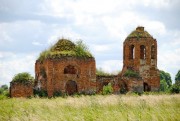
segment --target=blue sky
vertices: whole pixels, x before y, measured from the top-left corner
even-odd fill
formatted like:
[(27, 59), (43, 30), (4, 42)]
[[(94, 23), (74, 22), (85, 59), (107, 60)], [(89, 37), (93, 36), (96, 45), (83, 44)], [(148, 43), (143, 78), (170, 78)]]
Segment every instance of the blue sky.
[(123, 42), (127, 36), (129, 34), (138, 26), (144, 26), (147, 31), (155, 38), (157, 39), (158, 45), (158, 68), (170, 73), (173, 81), (176, 73), (180, 68), (180, 23), (179, 25), (180, 17), (180, 0), (137, 0), (139, 1), (131, 0), (37, 0), (0, 0), (0, 84), (9, 84), (15, 74), (25, 71), (31, 73), (34, 77), (34, 65), (39, 53), (53, 44), (60, 38), (64, 37), (75, 41), (82, 39), (88, 45), (91, 52), (96, 57), (96, 64), (97, 68), (101, 68), (108, 72), (114, 73), (122, 69), (122, 55), (123, 53), (122, 48)]

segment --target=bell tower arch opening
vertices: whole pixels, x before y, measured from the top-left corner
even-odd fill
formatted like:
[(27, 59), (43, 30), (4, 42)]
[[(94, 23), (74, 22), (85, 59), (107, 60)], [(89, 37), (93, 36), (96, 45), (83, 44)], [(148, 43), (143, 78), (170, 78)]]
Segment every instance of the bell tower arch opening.
[(133, 45), (132, 44), (129, 48), (129, 59), (132, 59), (130, 60), (135, 59), (135, 46)]
[(140, 48), (140, 59), (146, 59), (146, 47), (143, 45), (141, 45)]

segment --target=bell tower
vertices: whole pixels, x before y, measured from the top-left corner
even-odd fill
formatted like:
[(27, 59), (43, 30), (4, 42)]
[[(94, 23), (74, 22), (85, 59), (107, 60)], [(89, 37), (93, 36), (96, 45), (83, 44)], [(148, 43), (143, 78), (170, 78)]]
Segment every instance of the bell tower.
[(160, 82), (160, 78), (159, 71), (157, 67), (157, 42), (148, 32), (144, 30), (144, 27), (140, 26), (138, 27), (128, 35), (123, 44), (123, 67), (121, 75), (122, 75), (123, 77), (127, 70), (130, 70), (135, 72), (138, 73), (141, 78), (142, 78), (143, 82), (144, 91), (157, 91), (159, 90)]

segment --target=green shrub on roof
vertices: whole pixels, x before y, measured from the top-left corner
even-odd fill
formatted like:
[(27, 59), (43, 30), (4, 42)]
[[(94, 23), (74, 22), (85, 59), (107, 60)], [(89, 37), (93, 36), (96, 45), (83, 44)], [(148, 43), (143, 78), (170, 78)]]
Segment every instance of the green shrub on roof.
[(24, 83), (33, 82), (34, 81), (34, 77), (33, 77), (27, 72), (21, 72), (23, 73), (19, 73), (17, 74), (13, 77), (12, 82)]
[(139, 73), (136, 72), (132, 70), (129, 69), (125, 71), (124, 76), (127, 77), (139, 77)]
[(84, 44), (82, 40), (80, 40), (76, 42), (75, 52), (77, 57), (92, 57), (92, 55), (89, 50), (87, 46)]
[(60, 39), (55, 45), (50, 48), (51, 51), (74, 51), (75, 47), (75, 44), (69, 40), (65, 39)]
[(135, 31), (131, 32), (131, 34), (129, 34), (127, 38), (147, 38), (152, 37), (147, 31), (143, 31), (133, 30)]
[(65, 39), (60, 39), (55, 45), (51, 47), (48, 50), (44, 50), (44, 51), (40, 53), (38, 60), (41, 61), (45, 60), (43, 59), (49, 59), (47, 58), (54, 59), (64, 57), (79, 57), (88, 58), (93, 57), (88, 48), (83, 42), (82, 40), (77, 41), (75, 44), (69, 40)]

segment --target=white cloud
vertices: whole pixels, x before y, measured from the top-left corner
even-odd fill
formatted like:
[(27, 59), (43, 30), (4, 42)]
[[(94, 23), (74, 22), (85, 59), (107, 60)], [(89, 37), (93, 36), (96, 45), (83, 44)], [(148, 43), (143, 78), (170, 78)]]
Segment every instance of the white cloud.
[(51, 36), (49, 36), (48, 42), (47, 40), (48, 45), (55, 44), (53, 43), (57, 42), (58, 39), (62, 38), (66, 38), (72, 40), (72, 41), (83, 38), (83, 36), (75, 32), (70, 28), (68, 27), (62, 28), (54, 27), (54, 29)]
[[(31, 34), (35, 32), (36, 34), (31, 35), (31, 36), (29, 35), (30, 37), (35, 36), (33, 37), (37, 37), (38, 34), (42, 32), (42, 29), (44, 25), (42, 22), (38, 21), (30, 20), (26, 20), (28, 21), (18, 21), (7, 23), (9, 22), (5, 23), (0, 23), (0, 32), (1, 30), (0, 36), (1, 40), (0, 38), (0, 44), (4, 44), (6, 42), (11, 42), (9, 43), (16, 41), (16, 42), (19, 40), (15, 40), (17, 36), (18, 37), (21, 36), (21, 37), (25, 36), (25, 34)], [(28, 38), (27, 36), (26, 39)], [(25, 37), (24, 38), (25, 40)]]
[(44, 44), (41, 44), (41, 43), (37, 41), (33, 41), (32, 44), (36, 46), (42, 46)]
[(97, 68), (101, 68), (106, 72), (113, 73), (119, 71), (121, 71), (122, 67), (122, 61), (120, 60), (103, 60), (105, 61), (101, 61), (101, 62), (98, 66), (97, 64)]
[(169, 7), (170, 0), (141, 0), (141, 1), (144, 5), (148, 7), (148, 6), (152, 7), (161, 8), (165, 8)]
[(3, 31), (3, 30), (0, 25), (0, 32), (1, 30), (0, 37), (1, 37), (0, 42), (1, 45), (5, 45), (6, 43), (7, 41), (7, 43), (12, 42), (13, 39), (9, 36), (8, 36), (7, 32)]
[(6, 52), (0, 51), (0, 59), (11, 57), (15, 57), (15, 54), (11, 52)]
[(104, 52), (110, 50), (110, 47), (107, 45), (95, 45), (91, 48), (94, 48), (92, 50), (95, 52), (99, 53)]
[(175, 75), (178, 71), (180, 68), (180, 55), (179, 57), (180, 51), (180, 35), (177, 33), (180, 33), (179, 29), (178, 31), (172, 31), (168, 30), (166, 36), (162, 38), (164, 38), (165, 39), (160, 42), (162, 43), (159, 43), (158, 52), (158, 65), (159, 69), (165, 70), (166, 71), (170, 73), (172, 77), (172, 81), (173, 80), (175, 79)]
[[(34, 54), (20, 55), (16, 55), (13, 53), (11, 53), (9, 54), (14, 56), (6, 57), (6, 58), (4, 57), (5, 60), (0, 60), (0, 74), (1, 72), (0, 80), (2, 84), (9, 84), (10, 81), (12, 81), (13, 76), (18, 73), (24, 72), (28, 72), (32, 74), (33, 77), (34, 75), (34, 68), (35, 60), (35, 56)], [(6, 52), (3, 54), (7, 54)]]
[(146, 30), (147, 30), (151, 33), (150, 34), (156, 35), (156, 36), (165, 34), (166, 30), (165, 26), (162, 22), (153, 20), (150, 20), (146, 17), (131, 11), (129, 12), (124, 12), (119, 16), (114, 17), (106, 16), (102, 18), (102, 20), (107, 28), (112, 37), (121, 38), (122, 41), (123, 39), (124, 41), (125, 37), (131, 32), (127, 33), (127, 28), (131, 28), (135, 29), (138, 26), (144, 26)]

